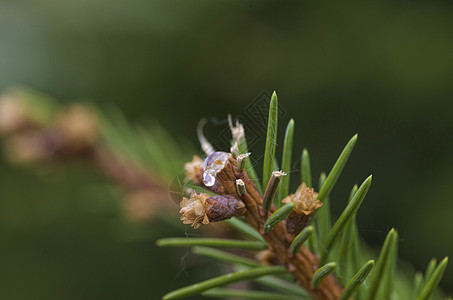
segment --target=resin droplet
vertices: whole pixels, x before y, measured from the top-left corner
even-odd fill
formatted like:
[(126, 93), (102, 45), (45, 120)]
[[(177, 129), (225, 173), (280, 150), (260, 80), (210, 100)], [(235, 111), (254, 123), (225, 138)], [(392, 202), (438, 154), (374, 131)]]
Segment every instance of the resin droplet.
[(205, 159), (204, 164), (203, 182), (206, 186), (210, 187), (214, 185), (215, 183), (215, 178), (217, 173), (222, 170), (228, 160), (230, 156), (230, 154), (226, 152), (213, 152)]

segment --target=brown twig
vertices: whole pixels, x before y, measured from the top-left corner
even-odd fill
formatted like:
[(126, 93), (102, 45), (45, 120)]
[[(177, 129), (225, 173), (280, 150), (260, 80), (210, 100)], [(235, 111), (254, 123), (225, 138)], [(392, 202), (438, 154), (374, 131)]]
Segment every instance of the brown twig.
[[(289, 250), (291, 242), (290, 238), (292, 235), (287, 234), (286, 224), (285, 220), (276, 225), (271, 231), (265, 233), (263, 229), (266, 218), (268, 214), (263, 210), (263, 200), (255, 185), (244, 171), (237, 168), (237, 161), (232, 156), (225, 163), (223, 169), (216, 174), (216, 183), (211, 189), (223, 195), (234, 195), (240, 199), (245, 203), (247, 210), (244, 216), (247, 218), (248, 223), (256, 229), (261, 234), (268, 244), (270, 249), (295, 277), (297, 281), (313, 298), (321, 300), (330, 300), (339, 299), (343, 289), (337, 282), (334, 276), (331, 275), (324, 279), (320, 285), (315, 289), (311, 284), (314, 272), (317, 270), (319, 261), (318, 257), (303, 246), (297, 255), (292, 255)], [(242, 195), (238, 194), (234, 184), (239, 179), (243, 181), (246, 189), (246, 193)], [(269, 212), (273, 213), (276, 209), (272, 206)]]

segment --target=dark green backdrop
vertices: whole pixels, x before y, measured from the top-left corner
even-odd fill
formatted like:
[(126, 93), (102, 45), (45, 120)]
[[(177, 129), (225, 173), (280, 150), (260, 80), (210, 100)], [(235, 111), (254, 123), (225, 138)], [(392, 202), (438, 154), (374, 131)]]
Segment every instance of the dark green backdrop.
[[(397, 227), (400, 234), (400, 255), (420, 269), (424, 269), (430, 258), (453, 254), (453, 191), (453, 84), (453, 6), (451, 1), (185, 1), (32, 0), (0, 0), (0, 89), (17, 82), (66, 100), (91, 99), (100, 104), (115, 103), (132, 119), (139, 121), (157, 120), (174, 135), (188, 137), (196, 144), (195, 127), (201, 117), (212, 117), (207, 133), (212, 138), (224, 127), (227, 113), (244, 116), (248, 105), (263, 93), (276, 89), (285, 114), (280, 125), (281, 133), (290, 117), (296, 120), (296, 153), (306, 147), (311, 151), (313, 172), (328, 171), (347, 140), (355, 133), (359, 132), (359, 142), (347, 168), (332, 196), (334, 209), (338, 213), (345, 204), (350, 187), (372, 173), (373, 185), (359, 214), (361, 233), (372, 246), (380, 245), (390, 227)], [(159, 223), (152, 227), (129, 224), (117, 213), (117, 198), (105, 188), (107, 182), (87, 167), (74, 165), (65, 169), (49, 170), (17, 168), (1, 160), (0, 170), (0, 298), (8, 299), (156, 299), (163, 293), (212, 271), (188, 265), (188, 273), (176, 278), (184, 251), (155, 249), (153, 239), (168, 235), (184, 235), (184, 230), (171, 230)], [(450, 266), (442, 283), (444, 289), (453, 290), (453, 270)], [(264, 143), (261, 136), (251, 151), (259, 154)]]

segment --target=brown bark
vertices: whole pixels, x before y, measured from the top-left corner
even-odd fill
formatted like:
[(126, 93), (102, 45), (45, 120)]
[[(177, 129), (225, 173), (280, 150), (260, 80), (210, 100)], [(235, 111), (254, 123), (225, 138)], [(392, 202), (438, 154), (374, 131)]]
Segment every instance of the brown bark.
[[(263, 227), (266, 219), (269, 214), (264, 212), (262, 205), (262, 198), (260, 194), (253, 183), (244, 171), (238, 170), (236, 160), (232, 157), (225, 165), (223, 169), (216, 176), (216, 180), (215, 191), (225, 195), (234, 195), (240, 199), (245, 203), (247, 210), (244, 216), (246, 217), (249, 224), (253, 227), (261, 234), (277, 257), (288, 269), (294, 276), (296, 280), (313, 298), (321, 300), (330, 300), (339, 299), (343, 289), (337, 282), (334, 276), (331, 275), (324, 279), (318, 287), (314, 288), (311, 284), (314, 272), (318, 269), (319, 260), (317, 256), (309, 251), (302, 245), (300, 252), (293, 256), (289, 250), (292, 234), (288, 234), (285, 220), (276, 225), (272, 230), (267, 233), (264, 232)], [(237, 179), (241, 179), (245, 184), (247, 192), (243, 195), (239, 195), (236, 190), (235, 183)], [(270, 213), (274, 212), (275, 208), (271, 207)]]

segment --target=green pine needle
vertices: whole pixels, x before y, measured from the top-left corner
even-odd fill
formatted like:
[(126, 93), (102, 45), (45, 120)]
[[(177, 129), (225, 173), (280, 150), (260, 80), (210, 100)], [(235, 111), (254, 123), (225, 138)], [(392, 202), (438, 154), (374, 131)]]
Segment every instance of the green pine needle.
[[(326, 240), (327, 236), (331, 229), (331, 221), (330, 200), (327, 196), (323, 201), (323, 206), (318, 209), (315, 213), (315, 217), (318, 231), (318, 235), (317, 237), (319, 246), (322, 246)], [(320, 176), (319, 181), (320, 186), (323, 186), (326, 181), (326, 175), (323, 171)], [(319, 249), (319, 252), (322, 252), (322, 249)]]
[(192, 249), (192, 253), (203, 256), (211, 258), (223, 262), (237, 264), (250, 267), (258, 267), (262, 265), (254, 260), (250, 259), (224, 251), (223, 251), (209, 247), (198, 246), (194, 246)]
[(418, 300), (428, 300), (431, 296), (434, 291), (437, 287), (443, 275), (448, 264), (448, 257), (445, 257), (439, 264), (433, 272), (428, 281), (424, 287), (418, 298)]
[(320, 191), (318, 197), (319, 201), (323, 201), (330, 193), (338, 179), (356, 143), (358, 135), (356, 133), (350, 140), (345, 147), (334, 165)]
[(366, 263), (347, 284), (341, 296), (340, 300), (345, 300), (349, 299), (352, 295), (363, 282), (364, 282), (371, 271), (374, 265), (374, 262), (375, 261), (371, 260)]
[[(356, 215), (354, 215), (347, 223), (343, 232), (339, 249), (338, 248), (339, 252), (337, 256), (337, 261), (339, 268), (337, 268), (343, 272), (343, 278), (349, 278), (354, 275), (354, 273), (361, 265), (360, 246), (357, 232)], [(348, 203), (350, 203), (358, 189), (356, 184), (352, 189), (350, 194)]]
[(290, 174), (291, 170), (292, 148), (294, 136), (294, 129), (295, 123), (293, 119), (291, 119), (288, 124), (286, 129), (284, 142), (283, 146), (282, 165), (282, 171), (288, 174), (282, 178), (280, 185), (279, 192), (279, 196), (274, 204), (278, 208), (281, 204), (281, 200), (285, 198), (289, 194)]
[(268, 124), (267, 131), (266, 143), (264, 157), (263, 174), (262, 183), (263, 189), (266, 187), (273, 171), (275, 157), (275, 153), (277, 142), (278, 116), (278, 99), (275, 90), (271, 98), (270, 103)]
[(324, 278), (328, 277), (334, 270), (336, 266), (336, 264), (335, 262), (331, 262), (326, 264), (314, 272), (316, 273), (313, 274), (312, 283), (313, 287), (315, 287), (315, 288), (319, 286)]
[[(321, 174), (318, 198), (323, 204), (322, 208), (316, 211), (312, 219), (312, 224), (301, 231), (292, 241), (289, 250), (292, 255), (297, 255), (304, 242), (313, 253), (317, 250), (321, 267), (313, 275), (312, 286), (317, 288), (325, 278), (336, 271), (339, 282), (343, 285), (342, 278), (352, 278), (347, 283), (340, 300), (344, 300), (354, 297), (370, 300), (379, 299), (389, 299), (397, 296), (401, 299), (407, 299), (412, 296), (418, 300), (428, 300), (432, 295), (439, 284), (448, 262), (446, 257), (437, 267), (435, 259), (430, 262), (424, 276), (420, 272), (415, 275), (412, 291), (405, 286), (404, 278), (397, 271), (398, 247), (398, 234), (393, 228), (387, 236), (375, 264), (372, 259), (364, 264), (363, 258), (369, 255), (366, 248), (362, 248), (357, 229), (356, 214), (370, 188), (372, 176), (368, 177), (358, 189), (355, 185), (351, 192), (348, 205), (332, 227), (331, 220), (329, 196), (340, 176), (352, 152), (357, 140), (357, 133), (347, 143), (328, 175)], [(209, 297), (237, 297), (244, 299), (310, 299), (308, 293), (294, 282), (283, 266), (264, 267), (257, 261), (208, 247), (219, 247), (255, 250), (261, 250), (269, 248), (260, 233), (236, 217), (226, 221), (251, 241), (208, 238), (172, 238), (162, 239), (156, 242), (160, 247), (177, 246), (184, 247), (193, 246), (193, 253), (249, 269), (218, 277), (174, 291), (166, 295), (163, 299), (174, 299), (201, 293)], [(271, 96), (263, 168), (263, 177), (259, 181), (250, 159), (246, 159), (244, 168), (262, 194), (265, 187), (270, 190), (263, 194), (263, 210), (268, 212), (273, 201), (277, 209), (265, 222), (263, 231), (268, 232), (292, 213), (294, 206), (293, 202), (282, 206), (281, 200), (289, 194), (290, 176), (284, 177), (282, 172), (274, 171), (279, 169), (276, 157), (278, 118), (278, 99), (275, 92)], [(162, 158), (165, 153), (156, 148), (158, 143), (150, 137), (146, 138), (146, 132), (132, 127), (126, 123), (123, 117), (118, 116), (119, 121), (107, 124), (111, 144), (124, 152), (129, 153), (139, 162), (146, 162), (156, 169), (165, 168)], [(295, 122), (291, 119), (286, 128), (282, 152), (282, 171), (290, 175)], [(262, 284), (289, 295), (257, 291), (247, 291), (218, 288), (216, 287), (241, 280), (254, 280)], [(313, 187), (309, 152), (305, 148), (301, 155), (301, 180), (309, 187)], [(236, 144), (240, 153), (249, 153), (246, 141), (244, 137)], [(281, 279), (268, 274), (285, 273), (289, 278)], [(136, 141), (140, 139), (147, 141), (142, 145)], [(363, 283), (366, 279), (368, 284), (365, 290)], [(336, 243), (341, 237), (341, 244)]]
[(234, 289), (218, 288), (214, 288), (202, 293), (203, 296), (217, 298), (221, 298), (223, 299), (228, 298), (249, 299), (262, 300), (299, 300), (300, 298), (296, 296), (274, 293), (259, 291), (242, 290)]
[(432, 258), (434, 259), (431, 259), (426, 269), (424, 279), (424, 284), (426, 284), (429, 280), (433, 273), (437, 265), (437, 261), (436, 258)]
[(314, 228), (313, 227), (312, 225), (306, 227), (295, 237), (290, 246), (290, 250), (292, 254), (292, 255), (296, 255), (300, 250), (301, 246), (308, 240), (313, 233)]
[(298, 296), (300, 300), (301, 299), (312, 299), (303, 288), (296, 284), (276, 277), (274, 276), (264, 276), (253, 280), (260, 284), (274, 289), (282, 292), (287, 293)]
[(256, 241), (265, 242), (264, 238), (252, 227), (247, 223), (246, 223), (235, 217), (232, 218), (227, 220), (226, 222), (234, 228), (245, 236), (251, 239)]
[[(262, 285), (284, 293), (295, 295), (301, 297), (301, 299), (312, 299), (308, 294), (302, 287), (295, 283), (294, 284), (294, 279), (290, 274), (286, 273), (287, 274), (278, 274), (279, 277), (270, 275), (261, 277), (254, 279), (254, 281)], [(244, 270), (248, 270), (248, 267), (237, 265), (237, 271)]]
[[(245, 170), (250, 179), (253, 181), (256, 187), (261, 194), (263, 194), (263, 189), (260, 182), (257, 174), (255, 170), (252, 162), (250, 157), (246, 158), (245, 166)], [(244, 135), (239, 141), (238, 145), (239, 151), (242, 154), (249, 153), (246, 138)]]
[(395, 237), (395, 241), (391, 246), (389, 258), (387, 264), (386, 273), (387, 281), (385, 285), (384, 286), (384, 297), (382, 298), (389, 299), (390, 299), (390, 297), (394, 288), (394, 284), (396, 275), (397, 262), (398, 256), (398, 234), (396, 231)]
[(291, 202), (292, 203), (287, 203), (283, 206), (274, 212), (266, 221), (264, 225), (264, 230), (266, 233), (273, 229), (277, 224), (285, 219), (290, 215), (294, 208), (295, 204)]
[(414, 299), (418, 298), (419, 294), (420, 294), (423, 287), (423, 274), (420, 272), (416, 272), (414, 276), (414, 284), (413, 282), (414, 289), (413, 287), (414, 293)]
[(206, 238), (163, 238), (156, 241), (157, 246), (162, 247), (176, 247), (199, 246), (219, 247), (226, 248), (232, 248), (252, 250), (263, 250), (267, 248), (267, 244), (265, 243), (253, 241), (246, 241), (226, 239)]
[[(342, 272), (339, 274), (342, 278), (350, 278), (357, 269), (354, 269), (354, 265), (352, 260), (353, 244), (352, 240), (354, 235), (353, 231), (352, 220), (350, 220), (345, 226), (343, 233), (341, 234), (341, 238), (340, 245), (338, 249), (338, 253), (336, 258), (338, 265), (338, 272)], [(344, 280), (340, 280), (341, 282)]]
[(369, 281), (368, 300), (373, 300), (377, 298), (378, 290), (382, 287), (387, 284), (386, 279), (386, 274), (387, 268), (391, 254), (393, 248), (395, 243), (397, 243), (397, 232), (392, 228), (388, 234), (380, 251), (379, 256), (376, 263), (376, 267), (374, 268), (373, 272)]
[(281, 266), (271, 266), (269, 267), (260, 267), (237, 272), (224, 275), (217, 277), (201, 282), (182, 288), (178, 289), (167, 294), (162, 298), (166, 300), (173, 299), (177, 299), (201, 293), (207, 290), (220, 286), (236, 282), (254, 279), (262, 276), (274, 274), (285, 273), (286, 269)]
[(372, 180), (371, 174), (362, 184), (357, 192), (351, 201), (344, 210), (334, 225), (329, 233), (322, 252), (320, 260), (321, 264), (325, 262), (331, 249), (335, 242), (339, 237), (341, 232), (344, 228), (348, 221), (355, 215), (357, 211), (364, 199), (370, 187)]
[(307, 149), (303, 149), (302, 155), (301, 158), (301, 181), (306, 183), (307, 187), (313, 187), (312, 185), (311, 170), (311, 166), (309, 153)]
[[(359, 237), (358, 228), (356, 220), (356, 214), (354, 214), (351, 221), (350, 227), (350, 233), (351, 235), (349, 240), (349, 244), (348, 248), (350, 249), (349, 258), (352, 263), (352, 268), (355, 270), (359, 268), (363, 263), (361, 247)], [(354, 185), (351, 191), (348, 202), (351, 202), (355, 195), (358, 190), (358, 186)]]
[(349, 195), (348, 202), (351, 202), (354, 196), (358, 189), (358, 187), (356, 183), (351, 190), (350, 194)]

